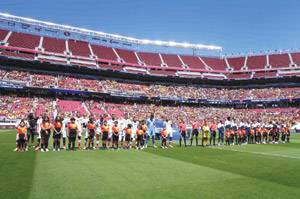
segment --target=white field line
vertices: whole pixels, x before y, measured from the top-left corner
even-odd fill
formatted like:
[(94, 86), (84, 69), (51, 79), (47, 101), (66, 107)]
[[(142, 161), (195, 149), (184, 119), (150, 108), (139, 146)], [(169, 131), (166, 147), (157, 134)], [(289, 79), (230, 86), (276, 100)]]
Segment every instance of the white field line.
[(244, 153), (248, 153), (262, 155), (270, 156), (279, 157), (287, 158), (296, 159), (300, 159), (300, 156), (294, 156), (281, 154), (273, 153), (258, 152), (256, 151), (245, 151), (231, 148), (230, 146), (226, 147), (211, 147), (211, 149), (215, 149), (222, 150), (232, 151)]

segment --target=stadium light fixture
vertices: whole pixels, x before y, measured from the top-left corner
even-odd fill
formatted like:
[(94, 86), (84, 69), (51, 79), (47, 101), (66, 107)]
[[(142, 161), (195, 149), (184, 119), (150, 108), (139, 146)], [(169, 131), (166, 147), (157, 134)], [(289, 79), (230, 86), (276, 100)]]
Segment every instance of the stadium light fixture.
[(210, 45), (198, 44), (194, 44), (186, 42), (163, 41), (158, 40), (140, 39), (120, 35), (116, 34), (111, 34), (99, 31), (95, 31), (83, 28), (80, 28), (67, 25), (63, 25), (50, 22), (43, 21), (25, 17), (21, 17), (13, 15), (6, 13), (1, 13), (0, 11), (0, 19), (3, 19), (9, 21), (31, 25), (38, 26), (46, 28), (57, 29), (64, 31), (72, 32), (76, 33), (90, 35), (88, 36), (98, 37), (130, 43), (140, 45), (148, 45), (161, 46), (181, 48), (188, 48), (196, 50), (203, 50), (222, 51), (222, 47), (220, 46)]

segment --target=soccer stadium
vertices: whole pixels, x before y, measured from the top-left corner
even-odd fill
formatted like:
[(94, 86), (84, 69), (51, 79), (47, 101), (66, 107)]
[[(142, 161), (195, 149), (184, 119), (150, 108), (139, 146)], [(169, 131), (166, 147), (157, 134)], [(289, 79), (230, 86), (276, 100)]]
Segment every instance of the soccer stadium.
[[(297, 1), (275, 2), (254, 0), (252, 4), (237, 1), (219, 2), (200, 1), (180, 2), (157, 2), (123, 1), (72, 1), (63, 0), (59, 3), (31, 0), (24, 2), (14, 0), (0, 3), (0, 199), (131, 198), (272, 198), (298, 198), (300, 194), (300, 107), (300, 42), (299, 38), (300, 26), (294, 20), (300, 17), (297, 11), (300, 5)], [(237, 22), (238, 18), (247, 21), (249, 16), (254, 24)], [(249, 39), (243, 30), (257, 36)], [(265, 34), (272, 39), (268, 44), (266, 37), (258, 37)], [(174, 24), (177, 28), (184, 23), (188, 24), (180, 29), (172, 28)], [(275, 15), (282, 10), (282, 20)], [(230, 31), (233, 36), (225, 36)], [(269, 11), (263, 9), (267, 4)], [(221, 36), (213, 32), (220, 31)]]

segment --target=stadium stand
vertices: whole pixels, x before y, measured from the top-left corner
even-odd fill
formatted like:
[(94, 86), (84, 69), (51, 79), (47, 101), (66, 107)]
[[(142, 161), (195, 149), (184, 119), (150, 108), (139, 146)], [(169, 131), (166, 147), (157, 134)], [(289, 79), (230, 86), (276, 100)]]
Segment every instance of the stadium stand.
[(291, 53), (291, 56), (294, 63), (295, 64), (298, 66), (300, 66), (300, 53)]
[(264, 55), (260, 55), (256, 56), (248, 56), (246, 65), (248, 68), (249, 69), (264, 69), (267, 64), (266, 60), (266, 56)]
[(0, 41), (4, 41), (4, 40), (7, 35), (9, 31), (5, 30), (1, 30), (0, 28)]
[(161, 60), (159, 56), (159, 54), (155, 53), (139, 52), (137, 53), (141, 61), (145, 63), (146, 65), (151, 66), (161, 66), (162, 64)]
[(91, 47), (95, 55), (100, 59), (108, 60), (117, 61), (118, 57), (117, 56), (113, 50), (112, 48), (104, 46), (96, 45), (91, 45)]
[[(270, 78), (292, 76), (297, 76), (297, 73), (293, 73), (292, 69), (296, 67), (300, 64), (300, 53), (296, 52), (279, 54), (267, 54), (224, 58), (212, 57), (169, 54), (153, 52), (136, 52), (132, 50), (111, 47), (100, 45), (91, 44), (85, 41), (76, 40), (71, 38), (67, 40), (45, 36), (32, 35), (27, 33), (15, 32), (10, 32), (6, 30), (0, 29), (0, 41), (8, 37), (7, 46), (5, 42), (0, 45), (0, 55), (10, 57), (31, 60), (38, 60), (41, 62), (49, 62), (57, 64), (64, 64), (88, 67), (97, 67), (103, 69), (109, 69), (137, 74), (144, 74), (164, 76), (176, 76), (188, 78), (199, 78), (217, 80), (222, 80), (226, 79), (233, 80), (260, 78), (264, 78), (264, 74), (266, 78)], [(166, 68), (167, 66), (173, 70), (156, 70), (159, 68)], [(242, 71), (237, 74), (232, 74), (232, 71)], [(275, 72), (275, 69), (286, 71)], [(264, 73), (258, 71), (270, 71)], [(250, 75), (249, 71), (254, 73)]]
[(123, 62), (135, 64), (139, 64), (139, 60), (138, 60), (136, 55), (135, 55), (134, 51), (133, 51), (122, 49), (115, 48), (115, 49), (117, 53), (120, 57), (121, 58), (125, 61)]
[(64, 54), (64, 53), (66, 50), (65, 41), (61, 39), (46, 37), (44, 37), (43, 41), (43, 45), (42, 45), (45, 51), (53, 53)]
[(290, 66), (290, 62), (288, 54), (284, 53), (286, 54), (273, 54), (269, 55), (269, 62), (273, 69), (274, 68), (279, 68), (288, 67)]
[[(263, 123), (267, 123), (271, 120), (285, 121), (290, 122), (299, 117), (299, 110), (296, 108), (282, 108), (260, 109), (237, 109), (225, 108), (203, 107), (175, 106), (165, 106), (149, 104), (118, 104), (93, 101), (94, 100), (86, 101), (58, 100), (35, 98), (29, 98), (5, 96), (1, 96), (0, 101), (0, 117), (3, 118), (15, 119), (24, 117), (28, 112), (32, 111), (39, 115), (42, 113), (52, 113), (54, 107), (58, 113), (66, 113), (67, 115), (76, 113), (80, 113), (82, 115), (91, 113), (98, 119), (100, 114), (105, 115), (109, 118), (113, 115), (118, 118), (127, 115), (132, 118), (135, 117), (138, 119), (146, 118), (148, 113), (155, 113), (157, 118), (169, 118), (177, 125), (182, 118), (187, 122), (198, 121), (211, 118), (218, 121), (228, 117), (234, 118), (238, 121), (253, 122), (258, 120)], [(56, 102), (57, 106), (53, 106)], [(182, 114), (184, 113), (190, 113), (188, 114)]]
[(199, 58), (200, 57), (194, 56), (190, 56), (180, 55), (181, 58), (184, 63), (185, 64), (190, 68), (197, 69), (201, 69), (205, 70), (206, 68), (204, 64)]
[(63, 112), (67, 114), (68, 115), (72, 115), (75, 111), (75, 113), (77, 112), (81, 114), (81, 115), (89, 113), (85, 110), (82, 104), (83, 103), (79, 101), (65, 100), (57, 100), (57, 106), (58, 112)]
[(68, 42), (70, 52), (71, 50), (72, 55), (85, 57), (89, 58), (91, 54), (90, 50), (88, 46), (88, 43), (87, 42), (72, 40), (67, 40)]
[(231, 67), (235, 70), (241, 70), (245, 63), (245, 58), (247, 57), (236, 57), (232, 58), (227, 58), (228, 63), (230, 67)]
[(166, 65), (167, 63), (167, 66), (171, 67), (175, 67), (180, 68), (184, 65), (183, 64), (177, 55), (167, 54), (161, 54), (163, 60)]
[(222, 70), (222, 71), (226, 70), (226, 65), (224, 60), (219, 58), (207, 57), (201, 57), (202, 59), (206, 64), (207, 65), (214, 70)]
[(9, 46), (23, 48), (27, 49), (31, 49), (33, 50), (37, 47), (38, 47), (40, 39), (40, 36), (37, 36), (29, 34), (23, 33), (13, 32), (9, 38), (8, 40)]

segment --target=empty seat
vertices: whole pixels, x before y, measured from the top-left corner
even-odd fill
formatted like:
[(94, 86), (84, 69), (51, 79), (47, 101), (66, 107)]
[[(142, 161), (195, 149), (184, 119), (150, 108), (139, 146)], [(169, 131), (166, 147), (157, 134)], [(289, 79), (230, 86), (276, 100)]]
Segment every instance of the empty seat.
[(273, 55), (269, 55), (269, 62), (272, 67), (272, 68), (285, 67), (289, 67), (290, 63), (289, 57), (288, 54), (271, 54)]
[(291, 53), (292, 58), (294, 63), (298, 65), (299, 67), (300, 65), (300, 53)]
[(65, 40), (53, 38), (48, 37), (44, 37), (43, 42), (43, 47), (45, 51), (50, 52), (63, 54), (66, 49), (65, 42)]
[(177, 55), (165, 54), (161, 54), (161, 55), (163, 59), (165, 64), (166, 64), (170, 67), (177, 67), (181, 68), (182, 66), (182, 64), (180, 60)]
[(110, 47), (103, 46), (97, 45), (91, 45), (92, 49), (94, 53), (99, 59), (103, 59), (108, 60), (117, 61), (117, 57), (112, 48)]
[(231, 67), (235, 70), (242, 70), (240, 69), (244, 66), (245, 58), (246, 57), (236, 57), (234, 58), (227, 58), (228, 63), (230, 67)]
[(89, 57), (91, 53), (90, 52), (90, 48), (89, 50), (88, 44), (87, 42), (72, 40), (68, 40), (69, 49), (72, 53), (72, 55), (85, 57)]
[(161, 60), (158, 53), (141, 52), (139, 52), (137, 53), (139, 57), (141, 60), (142, 61), (147, 65), (156, 66), (161, 66)]
[(40, 36), (30, 35), (31, 34), (21, 33), (13, 32), (9, 38), (8, 40), (9, 46), (24, 48), (30, 49), (34, 49), (39, 46)]
[(116, 49), (118, 48), (115, 49), (117, 53), (120, 57), (121, 58), (127, 63), (129, 63), (138, 64), (138, 60), (134, 52), (134, 51), (127, 50), (123, 49)]
[(7, 35), (9, 31), (0, 29), (0, 41), (3, 41)]
[(266, 65), (266, 56), (264, 55), (259, 55), (257, 56), (248, 56), (246, 66), (248, 66), (248, 69), (264, 69)]
[(204, 63), (198, 58), (200, 57), (192, 56), (186, 56), (182, 55), (180, 56), (182, 60), (185, 63), (183, 64), (187, 64), (189, 68), (196, 69), (206, 69)]
[(226, 65), (224, 60), (219, 58), (205, 57), (201, 57), (204, 62), (214, 70), (224, 70), (222, 71), (226, 70)]

